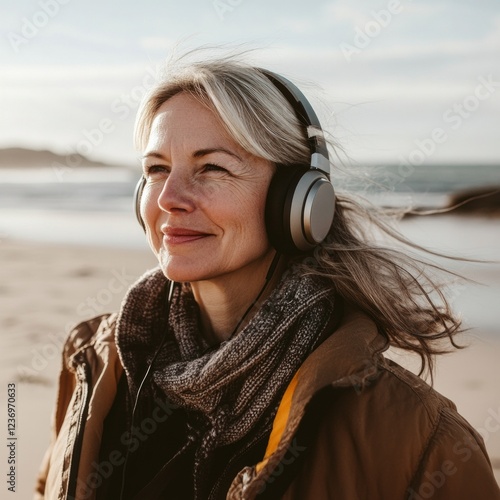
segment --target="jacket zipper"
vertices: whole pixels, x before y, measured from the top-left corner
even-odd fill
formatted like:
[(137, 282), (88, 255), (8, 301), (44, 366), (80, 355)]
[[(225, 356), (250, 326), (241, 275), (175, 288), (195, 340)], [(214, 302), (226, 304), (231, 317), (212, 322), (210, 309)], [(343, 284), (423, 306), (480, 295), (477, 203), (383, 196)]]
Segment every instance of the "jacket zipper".
[(83, 404), (79, 404), (79, 409), (77, 417), (77, 428), (73, 447), (71, 455), (70, 472), (69, 471), (67, 494), (66, 499), (72, 500), (76, 498), (76, 491), (78, 479), (78, 472), (83, 442), (84, 429), (87, 418), (90, 401), (91, 392), (89, 389), (91, 381), (91, 373), (83, 352), (80, 352), (75, 360), (79, 363), (76, 368), (76, 376), (82, 392), (82, 396)]

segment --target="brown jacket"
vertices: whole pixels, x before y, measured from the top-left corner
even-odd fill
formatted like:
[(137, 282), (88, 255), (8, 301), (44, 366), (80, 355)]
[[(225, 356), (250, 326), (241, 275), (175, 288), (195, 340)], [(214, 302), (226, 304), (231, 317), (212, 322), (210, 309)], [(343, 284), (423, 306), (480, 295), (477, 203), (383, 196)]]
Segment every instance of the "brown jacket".
[[(356, 312), (347, 314), (341, 326), (310, 355), (291, 381), (279, 407), (264, 457), (258, 464), (249, 463), (233, 480), (227, 495), (227, 499), (278, 498), (294, 500), (419, 499), (488, 500), (500, 499), (500, 495), (482, 439), (457, 412), (453, 404), (415, 376), (381, 355), (387, 346), (372, 321), (362, 314)], [(85, 478), (92, 474), (91, 464), (98, 458), (103, 421), (112, 403), (122, 371), (113, 338), (116, 315), (81, 323), (70, 335), (65, 347), (54, 426), (54, 438), (44, 460), (37, 486), (37, 499), (93, 499), (93, 492)]]

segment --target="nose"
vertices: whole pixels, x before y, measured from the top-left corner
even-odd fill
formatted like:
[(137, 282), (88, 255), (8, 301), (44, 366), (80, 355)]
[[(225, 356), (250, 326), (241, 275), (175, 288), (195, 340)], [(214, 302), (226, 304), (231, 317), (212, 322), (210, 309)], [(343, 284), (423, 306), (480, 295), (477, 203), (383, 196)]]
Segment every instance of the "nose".
[(173, 168), (165, 181), (158, 198), (158, 206), (164, 211), (169, 213), (180, 212), (191, 212), (194, 208), (194, 204), (193, 193), (187, 175), (179, 169)]

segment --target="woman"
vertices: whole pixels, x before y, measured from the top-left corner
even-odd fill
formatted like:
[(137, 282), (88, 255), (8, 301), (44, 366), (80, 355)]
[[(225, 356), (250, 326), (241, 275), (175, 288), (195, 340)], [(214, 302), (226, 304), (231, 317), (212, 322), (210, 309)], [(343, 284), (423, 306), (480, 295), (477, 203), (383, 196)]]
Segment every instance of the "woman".
[(400, 253), (374, 244), (364, 232), (369, 221), (391, 232), (376, 214), (346, 195), (335, 197), (328, 175), (328, 155), (320, 126), (310, 105), (297, 88), (278, 75), (227, 58), (177, 67), (147, 96), (137, 118), (136, 139), (143, 156), (143, 177), (137, 191), (138, 216), (160, 265), (131, 287), (118, 314), (95, 318), (76, 327), (66, 342), (52, 444), (45, 459), (38, 486), (38, 498), (301, 499), (500, 498), (482, 438), (458, 415), (453, 404), (420, 379), (382, 356), (390, 344), (419, 354), (424, 368), (432, 368), (432, 356), (442, 351), (439, 341), (453, 338), (459, 327), (438, 287), (423, 274), (419, 263)]

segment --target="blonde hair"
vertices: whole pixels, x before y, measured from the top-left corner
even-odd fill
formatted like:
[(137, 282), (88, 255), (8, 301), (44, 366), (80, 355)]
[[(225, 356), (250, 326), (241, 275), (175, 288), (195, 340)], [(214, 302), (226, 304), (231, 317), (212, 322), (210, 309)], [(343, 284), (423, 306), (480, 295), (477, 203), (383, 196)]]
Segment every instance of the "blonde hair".
[(256, 68), (232, 59), (220, 59), (212, 61), (204, 61), (182, 66), (176, 63), (168, 67), (162, 81), (149, 92), (143, 100), (136, 119), (135, 132), (135, 145), (140, 151), (145, 148), (154, 118), (161, 105), (175, 95), (182, 92), (188, 93), (210, 109), (220, 118), (225, 129), (233, 139), (247, 151), (258, 157), (277, 163), (290, 164), (305, 163), (309, 161), (310, 153), (303, 128), (289, 103), (265, 75)]
[[(303, 273), (319, 275), (329, 280), (336, 293), (368, 314), (391, 345), (417, 354), (421, 360), (421, 373), (428, 371), (432, 376), (433, 356), (448, 351), (441, 346), (440, 340), (447, 339), (456, 347), (453, 337), (460, 329), (461, 322), (453, 314), (440, 284), (430, 274), (429, 269), (445, 271), (439, 267), (414, 258), (407, 252), (381, 245), (367, 231), (367, 226), (376, 226), (387, 236), (413, 249), (423, 249), (405, 238), (392, 227), (384, 210), (357, 199), (350, 193), (337, 193), (334, 221), (327, 239), (306, 257), (295, 258), (293, 262)], [(144, 99), (137, 116), (135, 131), (136, 146), (140, 149), (145, 148), (155, 114), (163, 103), (180, 92), (187, 92), (216, 113), (230, 136), (246, 150), (254, 155), (282, 165), (305, 164), (309, 163), (310, 153), (305, 132), (291, 106), (265, 75), (259, 69), (232, 57), (226, 57), (183, 64), (181, 59), (168, 67), (162, 81), (154, 87)], [(335, 185), (335, 166), (332, 170)]]

